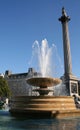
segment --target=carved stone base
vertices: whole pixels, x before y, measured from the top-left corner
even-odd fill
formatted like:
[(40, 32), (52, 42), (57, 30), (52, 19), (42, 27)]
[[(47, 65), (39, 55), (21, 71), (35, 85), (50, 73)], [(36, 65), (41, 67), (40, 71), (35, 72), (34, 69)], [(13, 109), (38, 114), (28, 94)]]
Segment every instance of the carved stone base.
[(69, 96), (71, 96), (75, 94), (79, 95), (79, 89), (78, 85), (79, 79), (75, 76), (71, 74), (67, 75), (68, 74), (64, 74), (64, 76), (62, 76), (62, 80), (65, 85), (66, 85), (66, 89), (68, 93)]

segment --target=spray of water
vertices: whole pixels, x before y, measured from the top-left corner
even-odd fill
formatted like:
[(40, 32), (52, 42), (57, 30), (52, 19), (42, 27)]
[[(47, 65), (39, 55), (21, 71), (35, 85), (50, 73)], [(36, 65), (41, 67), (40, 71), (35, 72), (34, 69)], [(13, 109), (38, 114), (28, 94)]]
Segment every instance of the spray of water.
[(62, 83), (54, 87), (54, 95), (57, 96), (69, 96), (69, 93), (66, 88), (65, 84)]
[(39, 42), (37, 40), (33, 43), (32, 50), (33, 48), (32, 54), (32, 58), (30, 64), (34, 64), (32, 62), (33, 60), (35, 64), (32, 66), (35, 66), (37, 71), (39, 71), (41, 73), (42, 77), (49, 76), (55, 76), (56, 72), (57, 73), (56, 69), (59, 64), (62, 64), (60, 63), (58, 63), (58, 65), (57, 65), (56, 64), (55, 59), (59, 59), (57, 60), (60, 62), (60, 60), (59, 55), (58, 55), (56, 46), (55, 46), (53, 43), (51, 47), (49, 47), (48, 42), (45, 38), (44, 41), (43, 39), (40, 45)]

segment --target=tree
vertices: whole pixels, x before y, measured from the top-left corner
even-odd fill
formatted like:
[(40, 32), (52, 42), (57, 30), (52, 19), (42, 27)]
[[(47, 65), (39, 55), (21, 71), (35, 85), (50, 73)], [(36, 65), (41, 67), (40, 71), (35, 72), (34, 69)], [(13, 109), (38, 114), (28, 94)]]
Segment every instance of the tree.
[(0, 77), (0, 97), (9, 97), (11, 94), (11, 92), (8, 85), (7, 81), (1, 76)]

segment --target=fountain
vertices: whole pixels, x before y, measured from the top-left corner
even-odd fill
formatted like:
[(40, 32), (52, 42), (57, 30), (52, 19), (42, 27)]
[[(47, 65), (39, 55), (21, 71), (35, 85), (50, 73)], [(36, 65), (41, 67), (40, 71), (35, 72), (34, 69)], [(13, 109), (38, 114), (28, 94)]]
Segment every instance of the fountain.
[(49, 95), (47, 94), (51, 91), (54, 91), (48, 88), (49, 87), (54, 86), (60, 83), (61, 81), (61, 80), (56, 78), (55, 80), (55, 78), (45, 77), (37, 77), (39, 78), (35, 77), (37, 78), (32, 78), (27, 80), (27, 83), (34, 86), (38, 86), (41, 88), (35, 89), (33, 90), (39, 92), (39, 95)]
[(33, 53), (35, 58), (35, 56), (37, 57), (37, 61), (39, 68), (38, 68), (41, 75), (42, 76), (36, 77), (34, 77), (27, 80), (27, 83), (33, 86), (38, 86), (39, 88), (32, 90), (39, 93), (39, 95), (48, 95), (48, 93), (53, 91), (53, 88), (52, 91), (50, 87), (56, 86), (56, 85), (61, 83), (61, 80), (57, 78), (51, 78), (53, 77), (49, 75), (53, 74), (51, 73), (53, 69), (52, 67), (55, 65), (52, 64), (52, 60), (51, 60), (53, 56), (54, 55), (52, 55), (56, 47), (53, 43), (51, 47), (49, 47), (48, 42), (45, 38), (43, 41), (42, 39), (41, 46), (37, 40), (36, 40), (33, 45)]
[[(50, 73), (52, 69), (51, 68), (50, 59), (52, 51), (52, 50), (53, 49), (48, 47), (48, 43), (46, 39), (45, 38), (42, 42), (41, 47), (40, 47), (38, 42), (36, 41), (34, 45), (37, 45), (37, 54), (39, 61), (39, 68), (41, 75), (42, 76), (34, 77), (30, 78), (26, 80), (27, 83), (35, 87), (35, 89), (32, 90), (37, 92), (40, 94), (37, 96), (17, 96), (12, 99), (12, 105), (10, 111), (11, 113), (15, 115), (19, 115), (19, 116), (24, 114), (25, 115), (28, 117), (34, 118), (37, 117), (42, 117), (59, 118), (80, 117), (80, 110), (76, 108), (75, 102), (73, 97), (69, 95), (70, 96), (63, 95), (65, 96), (59, 95), (60, 96), (54, 95), (48, 95), (49, 93), (50, 92), (54, 90), (49, 88), (52, 87), (53, 87), (61, 83), (61, 80), (58, 78), (53, 78), (49, 75), (52, 73)], [(67, 16), (65, 16), (60, 17), (63, 18)], [(36, 88), (37, 86), (39, 88)], [(64, 20), (66, 20), (65, 18)], [(63, 20), (62, 22), (64, 22)], [(64, 91), (63, 92), (64, 94)]]
[[(54, 87), (62, 82), (59, 78), (53, 78), (50, 76), (51, 72), (50, 68), (49, 67), (51, 66), (50, 63), (52, 62), (49, 62), (52, 51), (52, 50), (53, 49), (48, 47), (48, 43), (46, 39), (45, 38), (42, 42), (41, 48), (38, 43), (38, 42), (35, 42), (35, 46), (37, 44), (38, 49), (37, 49), (39, 56), (37, 55), (39, 59), (39, 63), (40, 71), (41, 75), (39, 76), (30, 78), (25, 81), (30, 85), (35, 87), (34, 88), (33, 91), (38, 92), (39, 94), (38, 96), (34, 95), (35, 96), (21, 96), (13, 97), (15, 98), (11, 101), (13, 102), (10, 111), (13, 114), (18, 115), (16, 114), (23, 115), (23, 114), (27, 116), (27, 117), (31, 117), (31, 118), (36, 116), (37, 117), (46, 117), (59, 118), (66, 117), (72, 114), (73, 114), (74, 117), (73, 111), (77, 112), (77, 116), (78, 115), (78, 111), (76, 109), (74, 102), (74, 98), (73, 98), (70, 96), (59, 96), (49, 95), (49, 92), (53, 92), (53, 89), (50, 89), (50, 87)], [(48, 68), (49, 68), (50, 69), (46, 69)]]

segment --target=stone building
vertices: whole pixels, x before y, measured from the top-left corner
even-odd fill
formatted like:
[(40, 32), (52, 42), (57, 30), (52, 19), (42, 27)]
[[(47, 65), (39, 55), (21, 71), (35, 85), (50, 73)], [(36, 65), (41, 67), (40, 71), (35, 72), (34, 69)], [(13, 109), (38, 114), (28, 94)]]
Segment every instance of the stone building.
[(31, 95), (38, 94), (32, 91), (33, 87), (29, 85), (28, 85), (26, 80), (29, 78), (40, 75), (40, 74), (36, 72), (33, 68), (29, 68), (27, 73), (22, 73), (12, 74), (12, 72), (8, 70), (6, 71), (5, 72), (4, 77), (8, 82), (8, 84), (11, 90), (12, 96), (22, 96), (25, 95), (23, 96), (29, 95), (27, 96)]

